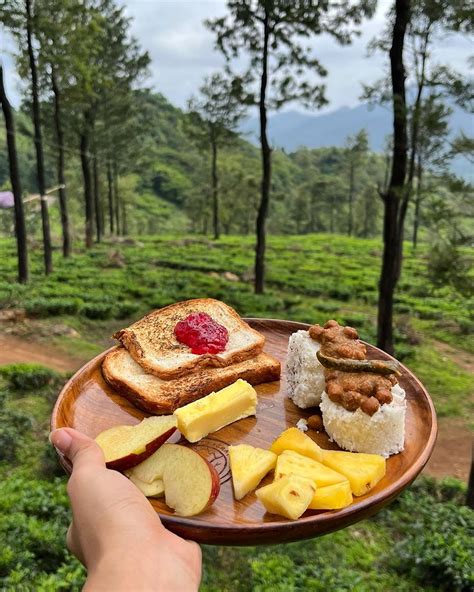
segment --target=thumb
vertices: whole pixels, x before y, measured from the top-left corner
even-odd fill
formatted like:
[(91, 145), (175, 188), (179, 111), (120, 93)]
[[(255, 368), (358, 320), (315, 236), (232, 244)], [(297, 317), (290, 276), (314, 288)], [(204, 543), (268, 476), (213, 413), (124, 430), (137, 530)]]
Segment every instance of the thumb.
[(101, 448), (94, 440), (72, 428), (63, 428), (52, 431), (50, 435), (50, 440), (52, 444), (70, 460), (73, 465), (73, 469), (78, 469), (81, 465), (105, 467), (105, 462), (104, 455)]

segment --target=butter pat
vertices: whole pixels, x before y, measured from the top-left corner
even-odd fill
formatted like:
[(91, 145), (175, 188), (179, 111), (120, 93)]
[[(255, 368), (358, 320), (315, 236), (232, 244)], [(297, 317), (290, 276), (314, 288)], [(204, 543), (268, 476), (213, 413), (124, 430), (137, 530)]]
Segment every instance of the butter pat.
[(244, 380), (238, 379), (235, 383), (216, 392), (211, 393), (205, 397), (178, 409), (174, 412), (178, 425), (178, 429), (187, 440), (192, 443), (196, 442), (210, 433), (214, 432), (235, 421), (256, 414), (257, 394), (254, 388)]

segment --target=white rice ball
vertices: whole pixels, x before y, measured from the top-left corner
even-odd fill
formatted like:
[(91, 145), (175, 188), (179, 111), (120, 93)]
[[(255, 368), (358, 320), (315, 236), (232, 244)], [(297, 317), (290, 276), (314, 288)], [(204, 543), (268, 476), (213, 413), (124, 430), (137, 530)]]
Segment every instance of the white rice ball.
[(391, 387), (393, 398), (392, 403), (382, 405), (374, 415), (370, 416), (359, 409), (353, 412), (346, 410), (342, 406), (331, 401), (326, 392), (322, 393), (320, 408), (325, 429), (331, 440), (335, 442), (343, 449), (354, 452), (378, 454), (387, 458), (391, 455), (403, 451), (404, 447), (406, 405), (405, 392), (398, 384)]
[(321, 400), (321, 396), (325, 386), (324, 370), (316, 356), (316, 352), (320, 349), (320, 344), (309, 336), (308, 331), (300, 330), (290, 335), (286, 365), (286, 373), (288, 388), (288, 395), (299, 408), (306, 408), (319, 405)]

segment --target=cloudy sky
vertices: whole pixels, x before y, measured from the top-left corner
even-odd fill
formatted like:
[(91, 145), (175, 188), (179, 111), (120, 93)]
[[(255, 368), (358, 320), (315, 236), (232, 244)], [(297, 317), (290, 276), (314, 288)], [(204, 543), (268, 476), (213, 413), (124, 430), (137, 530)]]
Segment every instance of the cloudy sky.
[[(222, 67), (223, 59), (213, 46), (214, 40), (212, 33), (205, 28), (203, 21), (207, 18), (224, 15), (226, 11), (226, 0), (119, 0), (126, 8), (126, 12), (132, 19), (132, 33), (149, 53), (152, 59), (151, 74), (147, 84), (162, 93), (175, 105), (184, 107), (188, 98), (198, 89), (204, 77)], [(310, 43), (315, 55), (330, 73), (325, 81), (330, 102), (324, 111), (331, 111), (340, 107), (357, 105), (361, 89), (361, 81), (371, 82), (379, 78), (385, 63), (384, 56), (367, 56), (366, 48), (369, 41), (383, 29), (387, 10), (391, 4), (391, 0), (379, 0), (376, 16), (363, 24), (361, 36), (349, 47), (341, 47), (327, 36), (319, 37)], [(467, 39), (458, 37), (445, 39), (436, 47), (437, 58), (462, 71), (467, 70), (466, 59), (472, 48)], [(12, 43), (0, 32), (2, 56), (6, 71), (9, 93), (13, 103), (18, 104), (21, 88), (13, 66), (13, 60), (7, 55)], [(297, 105), (291, 105), (290, 109), (303, 110)]]

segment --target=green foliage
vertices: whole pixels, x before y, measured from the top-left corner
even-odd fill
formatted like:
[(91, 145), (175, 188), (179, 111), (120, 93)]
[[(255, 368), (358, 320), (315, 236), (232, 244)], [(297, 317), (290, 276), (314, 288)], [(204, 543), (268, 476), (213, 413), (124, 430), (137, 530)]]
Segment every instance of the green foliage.
[(392, 556), (390, 560), (397, 571), (402, 574), (407, 574), (421, 584), (431, 586), (438, 590), (467, 592), (474, 587), (474, 511), (465, 506), (457, 505), (454, 500), (459, 497), (459, 486), (452, 481), (438, 485), (431, 481), (427, 481), (427, 486), (422, 482), (409, 490), (382, 516), (381, 520), (399, 530), (400, 539), (392, 550)]
[(65, 545), (66, 532), (70, 517), (64, 479), (55, 479), (49, 482), (23, 476), (19, 474), (13, 474), (6, 480), (1, 480), (0, 487), (0, 588), (8, 590), (80, 590), (84, 582), (84, 569), (68, 552)]
[(57, 381), (58, 377), (58, 373), (48, 368), (38, 364), (30, 363), (32, 364), (14, 364), (0, 367), (0, 376), (7, 380), (12, 389), (19, 391), (28, 391), (36, 389), (40, 389)]
[(441, 590), (465, 592), (472, 585), (472, 532), (474, 512), (463, 505), (465, 496), (465, 486), (452, 478), (439, 482), (422, 477), (387, 509), (379, 513), (375, 519), (361, 522), (342, 531), (311, 540), (292, 544), (240, 549), (203, 547), (204, 566), (202, 592), (287, 591), (328, 591), (384, 592), (391, 590), (408, 592)]
[(31, 420), (28, 415), (20, 411), (7, 407), (7, 393), (0, 390), (0, 461), (4, 461), (13, 462), (17, 457), (18, 448), (24, 443), (24, 435), (31, 426)]

